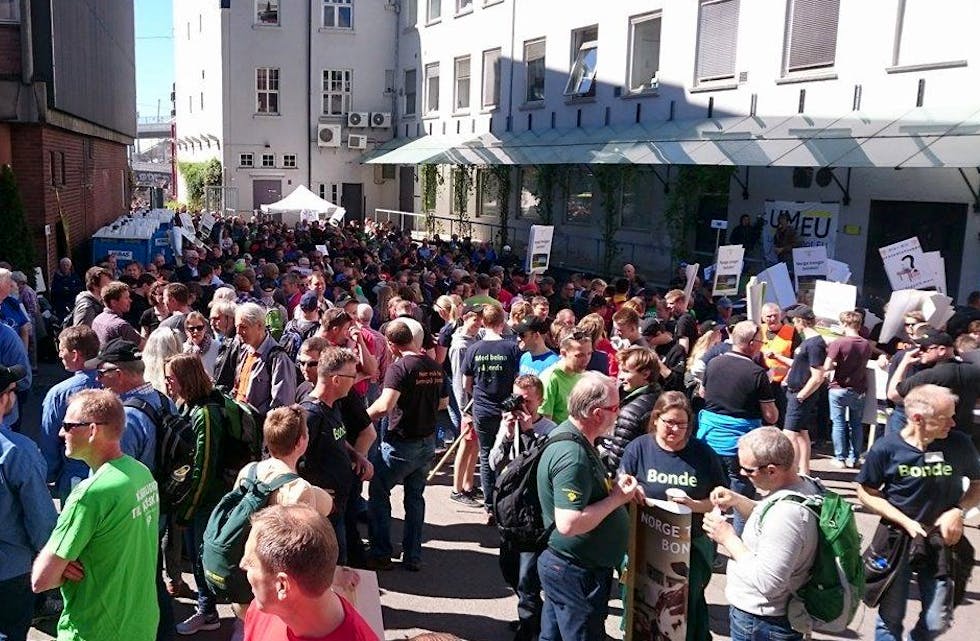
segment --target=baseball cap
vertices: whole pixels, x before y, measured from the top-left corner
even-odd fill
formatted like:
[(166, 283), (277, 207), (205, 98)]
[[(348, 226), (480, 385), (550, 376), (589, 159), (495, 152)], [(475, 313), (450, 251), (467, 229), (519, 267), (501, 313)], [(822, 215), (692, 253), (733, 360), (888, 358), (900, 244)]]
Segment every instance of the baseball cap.
[(716, 306), (727, 309), (731, 309), (733, 306), (732, 302), (727, 296), (723, 296), (716, 302)]
[(317, 309), (318, 305), (318, 299), (316, 293), (307, 290), (302, 296), (299, 304), (301, 309), (308, 312)]
[(786, 311), (786, 317), (790, 319), (799, 318), (806, 320), (815, 320), (815, 315), (812, 309), (808, 306), (804, 304), (799, 304), (790, 307)]
[(262, 279), (260, 282), (260, 288), (264, 291), (274, 291), (277, 287), (275, 280), (271, 279)]
[(133, 362), (141, 360), (142, 355), (137, 345), (130, 341), (120, 338), (116, 338), (111, 340), (102, 347), (96, 357), (85, 361), (84, 365), (86, 369), (95, 369), (104, 363), (110, 363)]
[(921, 348), (926, 348), (934, 346), (943, 346), (950, 347), (954, 345), (953, 338), (947, 333), (930, 327), (924, 329), (919, 332), (919, 336), (915, 340), (916, 344)]
[(15, 365), (8, 367), (4, 366), (0, 366), (0, 392), (4, 391), (8, 386), (21, 380), (27, 376), (26, 368), (21, 365)]
[(529, 316), (513, 327), (513, 330), (518, 336), (529, 332), (535, 332), (545, 334), (549, 332), (550, 328), (549, 324), (544, 320), (534, 316)]
[(465, 316), (469, 314), (479, 314), (483, 312), (484, 305), (476, 304), (468, 304), (463, 307), (462, 311), (462, 315)]
[(642, 336), (652, 336), (657, 334), (664, 330), (663, 326), (660, 320), (656, 318), (649, 318), (643, 320), (640, 325), (640, 332)]

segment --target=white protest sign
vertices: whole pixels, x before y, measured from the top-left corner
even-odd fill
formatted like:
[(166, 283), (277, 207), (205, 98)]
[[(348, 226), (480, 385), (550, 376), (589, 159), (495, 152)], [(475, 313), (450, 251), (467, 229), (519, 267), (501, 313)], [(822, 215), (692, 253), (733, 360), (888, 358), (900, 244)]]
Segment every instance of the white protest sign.
[(835, 323), (839, 322), (840, 313), (846, 311), (853, 311), (856, 305), (857, 291), (856, 286), (840, 283), (835, 283), (822, 280), (816, 280), (815, 285), (812, 310), (817, 318), (830, 319)]
[(784, 308), (796, 303), (796, 296), (785, 263), (777, 263), (756, 275), (758, 281), (767, 285), (764, 294), (764, 302), (773, 302)]
[(934, 285), (939, 292), (943, 294), (947, 294), (945, 260), (939, 251), (923, 252), (926, 268), (933, 273)]
[(179, 214), (179, 218), (182, 226), (192, 230), (194, 229), (193, 219), (191, 215), (187, 212), (183, 212)]
[(693, 288), (700, 265), (697, 263), (690, 264), (685, 267), (685, 289), (684, 287), (685, 300), (690, 301)]
[(760, 282), (756, 276), (752, 276), (749, 280), (746, 286), (746, 299), (748, 319), (759, 324), (762, 320), (761, 309), (765, 301), (766, 283)]
[(34, 288), (37, 293), (42, 293), (46, 292), (46, 288), (43, 273), (40, 267), (35, 267), (34, 274), (35, 280), (35, 284)]
[(923, 289), (935, 285), (934, 274), (931, 268), (932, 263), (927, 264), (918, 238), (914, 237), (909, 239), (880, 248), (879, 252), (883, 261), (885, 271), (888, 277), (893, 290), (912, 289)]
[(375, 633), (378, 639), (384, 639), (384, 629), (379, 585), (376, 572), (361, 569), (337, 567), (337, 572), (348, 572), (355, 573), (358, 577), (356, 587), (350, 587), (350, 583), (333, 589), (342, 595), (356, 610)]
[(852, 274), (849, 265), (843, 262), (831, 259), (827, 259), (826, 263), (827, 267), (827, 280), (832, 282), (845, 283), (849, 281)]
[(794, 265), (795, 287), (798, 294), (803, 290), (812, 292), (814, 281), (826, 279), (827, 271), (827, 257), (826, 248), (821, 246), (801, 247), (792, 250)]
[(952, 306), (953, 299), (942, 294), (931, 292), (926, 292), (927, 296), (922, 302), (922, 311), (927, 323), (937, 329), (942, 328), (954, 314), (955, 311)]
[(326, 257), (330, 256), (326, 245), (316, 245), (315, 248), (322, 256)]
[(532, 225), (530, 229), (527, 251), (526, 263), (528, 272), (535, 274), (539, 274), (546, 271), (550, 263), (550, 256), (554, 230), (554, 226), (542, 225)]
[(879, 342), (884, 343), (901, 334), (905, 316), (908, 312), (917, 310), (922, 311), (926, 322), (936, 328), (941, 327), (953, 313), (951, 298), (937, 292), (909, 289), (893, 291), (888, 303), (882, 326)]
[(339, 207), (330, 214), (329, 221), (330, 224), (335, 227), (339, 226), (343, 221), (346, 214), (346, 209)]
[(738, 283), (743, 264), (744, 250), (743, 245), (726, 245), (718, 248), (718, 255), (713, 283), (713, 296), (729, 296), (738, 294)]
[(210, 212), (206, 212), (202, 214), (200, 221), (201, 228), (204, 232), (209, 234), (211, 230), (214, 226), (216, 222), (214, 215)]
[(806, 247), (819, 246), (826, 247), (827, 256), (834, 257), (840, 207), (839, 203), (799, 202), (789, 201), (765, 201), (765, 227), (762, 234), (763, 246), (763, 256), (770, 262), (776, 262), (773, 239), (780, 214), (786, 214), (789, 218), (789, 224), (796, 230), (799, 244)]

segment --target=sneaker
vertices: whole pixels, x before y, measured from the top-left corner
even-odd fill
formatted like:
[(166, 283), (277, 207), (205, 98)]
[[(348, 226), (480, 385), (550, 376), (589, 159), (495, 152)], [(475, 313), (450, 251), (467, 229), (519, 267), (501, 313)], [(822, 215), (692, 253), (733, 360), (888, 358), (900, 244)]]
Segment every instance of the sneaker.
[(494, 515), (492, 512), (488, 512), (487, 515), (487, 519), (486, 524), (489, 526), (496, 526), (497, 523)]
[(175, 598), (196, 598), (196, 593), (191, 589), (187, 583), (182, 580), (175, 582), (167, 581), (165, 587), (169, 595)]
[(407, 561), (402, 561), (402, 567), (409, 571), (414, 572), (419, 572), (422, 570), (423, 566), (422, 562), (418, 560), (411, 560)]
[(482, 507), (482, 503), (476, 500), (471, 494), (464, 492), (451, 491), (450, 495), (450, 499), (468, 507)]
[(387, 571), (392, 569), (394, 565), (391, 559), (386, 557), (368, 557), (365, 562), (366, 569), (374, 571)]
[(843, 460), (834, 458), (830, 463), (831, 467), (838, 469), (843, 469), (846, 467), (851, 467)]
[(217, 614), (212, 615), (208, 615), (198, 612), (175, 627), (177, 633), (181, 635), (191, 635), (201, 631), (210, 631), (220, 629), (220, 621)]
[(469, 494), (475, 499), (481, 502), (481, 503), (485, 502), (485, 496), (481, 488), (477, 487), (470, 491)]

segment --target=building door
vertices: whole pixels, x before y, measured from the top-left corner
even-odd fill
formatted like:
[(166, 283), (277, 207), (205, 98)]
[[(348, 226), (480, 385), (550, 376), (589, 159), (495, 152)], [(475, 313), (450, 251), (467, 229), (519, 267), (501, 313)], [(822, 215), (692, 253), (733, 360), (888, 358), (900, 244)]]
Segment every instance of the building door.
[(356, 220), (363, 224), (364, 216), (363, 183), (343, 183), (342, 188), (340, 205), (346, 210), (345, 221)]
[(254, 179), (252, 182), (253, 202), (252, 209), (259, 209), (262, 204), (270, 204), (279, 201), (282, 197), (282, 184), (280, 179)]
[(871, 200), (869, 219), (863, 289), (864, 294), (878, 297), (885, 301), (890, 297), (891, 289), (878, 249), (917, 235), (924, 252), (939, 250), (945, 261), (946, 275), (948, 292), (954, 297), (958, 291), (963, 253), (963, 244), (969, 205), (962, 203), (944, 203)]
[(399, 203), (398, 207), (400, 211), (409, 212), (414, 212), (415, 204), (415, 168), (407, 165), (399, 168)]

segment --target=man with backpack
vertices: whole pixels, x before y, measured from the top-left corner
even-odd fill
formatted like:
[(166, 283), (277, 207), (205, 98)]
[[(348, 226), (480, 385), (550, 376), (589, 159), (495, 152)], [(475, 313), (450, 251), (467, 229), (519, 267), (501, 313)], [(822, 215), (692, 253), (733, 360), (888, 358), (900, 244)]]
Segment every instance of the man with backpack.
[(300, 348), (303, 342), (317, 333), (320, 327), (320, 315), (315, 292), (305, 292), (299, 300), (300, 317), (291, 319), (286, 323), (280, 343), (290, 357), (294, 359), (298, 356)]
[(259, 304), (245, 302), (237, 307), (235, 313), (236, 332), (242, 344), (233, 387), (234, 398), (255, 408), (260, 415), (266, 415), (271, 409), (292, 404), (295, 398), (297, 379), (296, 365), (273, 338), (265, 325), (266, 311)]

